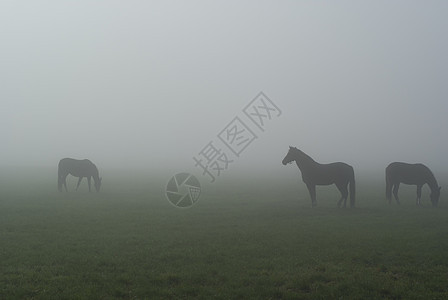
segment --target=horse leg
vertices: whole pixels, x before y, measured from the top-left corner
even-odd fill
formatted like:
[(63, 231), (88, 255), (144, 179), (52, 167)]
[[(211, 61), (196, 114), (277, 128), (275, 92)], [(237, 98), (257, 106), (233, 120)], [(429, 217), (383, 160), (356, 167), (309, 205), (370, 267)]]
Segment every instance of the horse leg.
[(398, 191), (400, 183), (395, 183), (393, 186), (393, 194), (395, 199), (397, 203), (397, 204), (401, 204), (400, 203), (398, 196)]
[(87, 178), (88, 182), (89, 192), (91, 192), (91, 176), (88, 176)]
[(337, 187), (341, 194), (341, 197), (339, 201), (338, 202), (338, 208), (340, 208), (342, 203), (342, 200), (344, 200), (344, 204), (343, 207), (346, 208), (346, 201), (348, 197), (348, 192), (347, 185), (342, 184), (338, 183), (340, 184), (336, 184)]
[(311, 184), (306, 184), (310, 194), (312, 202), (312, 207), (315, 207), (317, 205), (316, 200), (316, 192), (315, 185)]
[(62, 188), (64, 180), (63, 176), (62, 175), (58, 175), (58, 191), (61, 192), (62, 192)]
[(65, 188), (66, 192), (68, 192), (66, 181), (66, 177), (67, 179), (68, 174), (64, 176), (63, 177), (62, 182)]
[(77, 185), (76, 190), (77, 191), (80, 185), (81, 181), (83, 177), (79, 177)]
[(422, 185), (417, 185), (417, 198), (416, 202), (417, 206), (421, 206), (421, 199)]

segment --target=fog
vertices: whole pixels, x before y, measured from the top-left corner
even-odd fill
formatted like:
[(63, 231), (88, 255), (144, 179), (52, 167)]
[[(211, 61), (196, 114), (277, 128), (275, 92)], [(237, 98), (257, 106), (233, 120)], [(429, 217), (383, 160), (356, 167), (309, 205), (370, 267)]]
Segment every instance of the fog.
[[(391, 161), (424, 162), (438, 175), (447, 168), (448, 88), (448, 3), (444, 1), (345, 1), (331, 2), (309, 1), (43, 1), (28, 2), (2, 1), (0, 5), (1, 48), (0, 130), (1, 144), (0, 166), (55, 166), (62, 157), (89, 158), (101, 168), (137, 168), (174, 171), (195, 170), (201, 174), (193, 159), (212, 140), (225, 151), (217, 136), (235, 117), (240, 117), (258, 136), (238, 157), (228, 154), (234, 161), (225, 172), (231, 175), (243, 170), (285, 170), (281, 163), (290, 145), (298, 147), (320, 162), (345, 161), (359, 170), (384, 169)], [(262, 131), (244, 117), (243, 109), (262, 91), (279, 109)]]

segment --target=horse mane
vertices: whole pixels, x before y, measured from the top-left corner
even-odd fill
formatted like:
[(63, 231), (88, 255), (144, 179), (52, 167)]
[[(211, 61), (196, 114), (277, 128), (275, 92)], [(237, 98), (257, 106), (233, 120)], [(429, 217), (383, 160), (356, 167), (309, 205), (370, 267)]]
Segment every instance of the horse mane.
[(294, 149), (296, 153), (298, 153), (305, 162), (309, 162), (316, 163), (316, 161), (308, 155), (299, 149), (295, 148), (292, 149)]
[(438, 183), (433, 172), (425, 165), (421, 163), (416, 163), (415, 166), (419, 166), (422, 169), (424, 169), (427, 175), (426, 182), (429, 186), (432, 189), (430, 190), (438, 188)]
[(99, 177), (99, 171), (96, 165), (89, 160), (88, 161), (90, 162), (92, 169), (93, 173), (92, 175), (95, 179), (95, 175), (98, 179)]
[(438, 183), (433, 173), (430, 169), (425, 166), (428, 169), (430, 176), (428, 179), (428, 185), (430, 186), (431, 190), (436, 189), (439, 187)]

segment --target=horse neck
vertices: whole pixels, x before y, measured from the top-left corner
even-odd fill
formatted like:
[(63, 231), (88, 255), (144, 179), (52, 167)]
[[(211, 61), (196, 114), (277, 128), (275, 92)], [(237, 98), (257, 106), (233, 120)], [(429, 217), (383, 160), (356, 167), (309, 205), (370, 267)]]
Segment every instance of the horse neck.
[(302, 170), (314, 165), (317, 164), (312, 158), (303, 152), (302, 151), (298, 151), (295, 156), (295, 160), (298, 167)]
[(430, 187), (431, 191), (434, 191), (439, 188), (438, 183), (433, 174), (431, 173), (427, 181), (428, 186)]
[(97, 167), (94, 165), (93, 164), (92, 171), (92, 176), (95, 182), (98, 182), (99, 180), (99, 173)]

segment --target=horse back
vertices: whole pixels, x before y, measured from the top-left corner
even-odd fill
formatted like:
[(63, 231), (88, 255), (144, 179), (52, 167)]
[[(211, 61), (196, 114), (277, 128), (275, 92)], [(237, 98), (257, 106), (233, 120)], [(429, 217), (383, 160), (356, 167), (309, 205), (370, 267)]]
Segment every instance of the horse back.
[(98, 172), (97, 167), (90, 160), (86, 159), (80, 160), (69, 158), (65, 158), (60, 160), (58, 167), (59, 173), (71, 174), (76, 177), (82, 177), (97, 176)]
[(421, 163), (411, 164), (400, 162), (392, 162), (386, 169), (386, 178), (391, 181), (396, 183), (400, 182), (405, 184), (409, 184), (413, 185), (417, 184), (425, 184), (434, 177), (432, 173), (428, 167)]
[(317, 185), (328, 185), (339, 182), (347, 182), (351, 180), (354, 176), (353, 167), (345, 163), (341, 162), (333, 162), (335, 163), (323, 164), (315, 163), (314, 167), (310, 168), (304, 172), (302, 170), (302, 178), (304, 182), (308, 182), (313, 183)]

